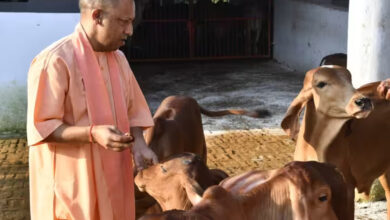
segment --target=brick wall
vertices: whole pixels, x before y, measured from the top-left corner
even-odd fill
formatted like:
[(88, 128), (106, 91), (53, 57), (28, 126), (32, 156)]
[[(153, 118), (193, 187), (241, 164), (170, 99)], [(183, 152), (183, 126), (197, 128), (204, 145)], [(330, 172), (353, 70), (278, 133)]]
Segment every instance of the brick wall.
[(29, 208), (28, 163), (28, 149), (26, 143), (26, 139), (0, 139), (0, 220), (9, 220), (30, 219), (29, 214)]

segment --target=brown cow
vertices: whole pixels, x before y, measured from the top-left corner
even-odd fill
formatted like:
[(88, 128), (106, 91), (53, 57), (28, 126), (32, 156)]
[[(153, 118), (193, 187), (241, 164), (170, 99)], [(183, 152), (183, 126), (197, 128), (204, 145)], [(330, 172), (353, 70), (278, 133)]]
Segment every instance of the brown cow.
[(208, 168), (198, 155), (191, 153), (183, 153), (169, 157), (166, 161), (143, 170), (138, 173), (135, 178), (135, 182), (141, 191), (145, 191), (150, 195), (157, 200), (163, 210), (178, 209), (187, 210), (193, 206), (188, 199), (188, 193), (201, 193), (207, 188), (212, 185), (217, 185), (222, 180), (229, 176), (226, 173), (220, 170), (216, 169), (209, 170)]
[[(344, 175), (348, 184), (349, 200), (349, 219), (353, 219), (354, 205), (354, 186), (361, 192), (369, 193), (370, 187), (374, 179), (380, 176), (380, 180), (386, 192), (386, 198), (390, 202), (390, 193), (388, 184), (390, 179), (390, 103), (379, 96), (377, 89), (379, 82), (366, 85), (356, 91), (352, 86), (350, 72), (343, 67), (328, 67), (324, 66), (309, 71), (306, 75), (303, 87), (299, 94), (292, 102), (281, 125), (284, 130), (293, 138), (297, 140), (294, 156), (294, 160), (317, 160), (333, 164), (340, 169)], [(299, 114), (305, 106), (305, 112), (301, 127), (299, 123)], [(388, 202), (388, 217), (390, 211)]]
[(190, 97), (182, 96), (168, 96), (160, 105), (153, 117), (155, 125), (154, 127), (148, 129), (145, 133), (145, 139), (147, 144), (156, 154), (160, 162), (169, 156), (185, 152), (190, 152), (200, 155), (206, 163), (206, 146), (201, 117), (201, 113), (212, 117), (232, 114), (237, 115), (245, 115), (258, 118), (268, 116), (269, 112), (266, 110), (259, 110), (254, 112), (242, 110), (231, 110), (209, 111), (199, 106), (196, 100)]
[(212, 186), (205, 191), (203, 197), (199, 197), (194, 192), (190, 198), (195, 205), (190, 211), (181, 211), (177, 210), (153, 215), (147, 215), (141, 218), (143, 220), (218, 220), (256, 220), (260, 219), (275, 220), (283, 219), (328, 220), (345, 219), (346, 215), (344, 209), (347, 202), (346, 184), (342, 176), (333, 165), (328, 164), (311, 161), (312, 162), (291, 162), (284, 167), (279, 169), (268, 171), (251, 171), (226, 179), (218, 186)]
[[(196, 100), (190, 97), (182, 96), (169, 96), (163, 100), (153, 117), (155, 126), (146, 130), (145, 135), (146, 144), (156, 153), (159, 161), (163, 161), (170, 156), (186, 152), (194, 153), (200, 155), (205, 163), (207, 153), (201, 118), (201, 113), (205, 115), (213, 117), (218, 116), (222, 116), (231, 114), (236, 115), (244, 115), (257, 118), (268, 116), (270, 113), (266, 110), (249, 111), (241, 110), (232, 110), (210, 111), (203, 108), (198, 104)], [(150, 209), (151, 206), (156, 206), (153, 199), (146, 193), (141, 193), (136, 191), (136, 202), (137, 214), (141, 214)]]

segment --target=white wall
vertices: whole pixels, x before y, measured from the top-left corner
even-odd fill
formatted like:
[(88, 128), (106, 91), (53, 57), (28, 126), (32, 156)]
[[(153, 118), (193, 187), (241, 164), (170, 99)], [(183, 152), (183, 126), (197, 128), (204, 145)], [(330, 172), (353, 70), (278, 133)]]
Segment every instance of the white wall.
[(310, 69), (319, 65), (322, 58), (326, 55), (333, 53), (347, 53), (347, 42), (348, 12), (344, 10), (297, 0), (274, 0), (274, 58), (280, 62), (295, 70), (305, 72)]
[(358, 87), (366, 83), (382, 80), (390, 77), (390, 64), (389, 60), (390, 56), (390, 0), (377, 0), (374, 5), (371, 1), (359, 0), (350, 0), (349, 29), (349, 36), (351, 36), (348, 43), (348, 54), (349, 54), (347, 67), (352, 72), (352, 80), (355, 87)]
[(0, 27), (1, 31), (0, 38), (0, 46), (2, 53), (0, 61), (0, 83), (15, 81), (19, 83), (25, 84), (27, 73), (30, 63), (36, 54), (55, 41), (73, 32), (74, 28), (78, 21), (79, 17), (79, 13), (0, 13)]
[(26, 113), (26, 93), (27, 73), (32, 59), (43, 49), (57, 40), (73, 32), (75, 26), (79, 19), (79, 13), (0, 13), (0, 47), (1, 51), (0, 60), (0, 104), (0, 135), (5, 131), (24, 130)]

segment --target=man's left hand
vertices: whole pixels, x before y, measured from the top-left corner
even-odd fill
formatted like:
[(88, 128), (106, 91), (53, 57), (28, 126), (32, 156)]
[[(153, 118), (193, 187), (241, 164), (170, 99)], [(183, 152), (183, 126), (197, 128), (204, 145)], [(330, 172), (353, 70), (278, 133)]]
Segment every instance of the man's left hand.
[(153, 151), (147, 146), (145, 140), (144, 141), (143, 130), (140, 128), (131, 128), (132, 135), (134, 136), (133, 150), (133, 156), (137, 171), (139, 171), (146, 168), (150, 166), (158, 163), (158, 161), (157, 157)]
[(390, 78), (387, 79), (382, 81), (378, 87), (377, 86), (377, 90), (382, 97), (388, 100), (390, 100)]
[(158, 161), (157, 157), (153, 151), (148, 147), (147, 147), (145, 143), (143, 146), (139, 146), (142, 144), (138, 144), (138, 146), (137, 147), (137, 142), (134, 143), (133, 152), (134, 160), (137, 170), (138, 171), (142, 170), (150, 166), (158, 163)]

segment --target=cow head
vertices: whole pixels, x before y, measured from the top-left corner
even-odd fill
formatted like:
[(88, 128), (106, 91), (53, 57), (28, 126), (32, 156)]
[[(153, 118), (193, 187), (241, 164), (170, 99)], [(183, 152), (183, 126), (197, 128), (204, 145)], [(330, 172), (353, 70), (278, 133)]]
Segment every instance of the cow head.
[(346, 185), (341, 173), (338, 172), (334, 166), (327, 164), (312, 161), (310, 162), (293, 162), (288, 164), (282, 169), (277, 178), (279, 178), (288, 184), (290, 198), (294, 219), (316, 219), (331, 220), (342, 219), (343, 214), (340, 206), (345, 206), (347, 202)]
[(215, 179), (210, 171), (198, 155), (190, 153), (185, 153), (177, 155), (168, 158), (166, 161), (148, 168), (139, 172), (135, 178), (135, 182), (139, 189), (147, 192), (159, 202), (163, 210), (180, 209), (188, 210), (192, 206), (191, 202), (197, 202), (195, 201), (190, 201), (188, 197), (195, 198), (201, 198), (204, 189), (213, 184)]
[[(347, 203), (346, 185), (341, 173), (339, 173), (333, 165), (311, 161), (309, 162), (291, 162), (284, 167), (276, 170), (264, 171), (254, 174), (262, 180), (255, 188), (253, 184), (242, 184), (243, 188), (252, 187), (251, 191), (246, 193), (252, 195), (256, 195), (257, 200), (261, 198), (261, 202), (265, 205), (260, 209), (263, 211), (255, 214), (260, 216), (264, 219), (280, 219), (284, 218), (291, 219), (300, 219), (311, 220), (320, 219), (329, 220), (344, 219), (343, 210), (339, 207), (344, 207)], [(265, 182), (263, 177), (266, 177)]]
[(284, 118), (282, 121), (281, 125), (288, 135), (294, 139), (295, 139), (299, 131), (299, 117), (302, 110), (307, 104), (308, 102), (313, 101), (316, 112), (330, 118), (363, 118), (367, 117), (373, 108), (373, 106), (370, 99), (366, 97), (353, 88), (351, 81), (351, 73), (346, 69), (339, 66), (322, 66), (311, 70), (306, 73), (302, 90), (300, 92), (290, 105)]

